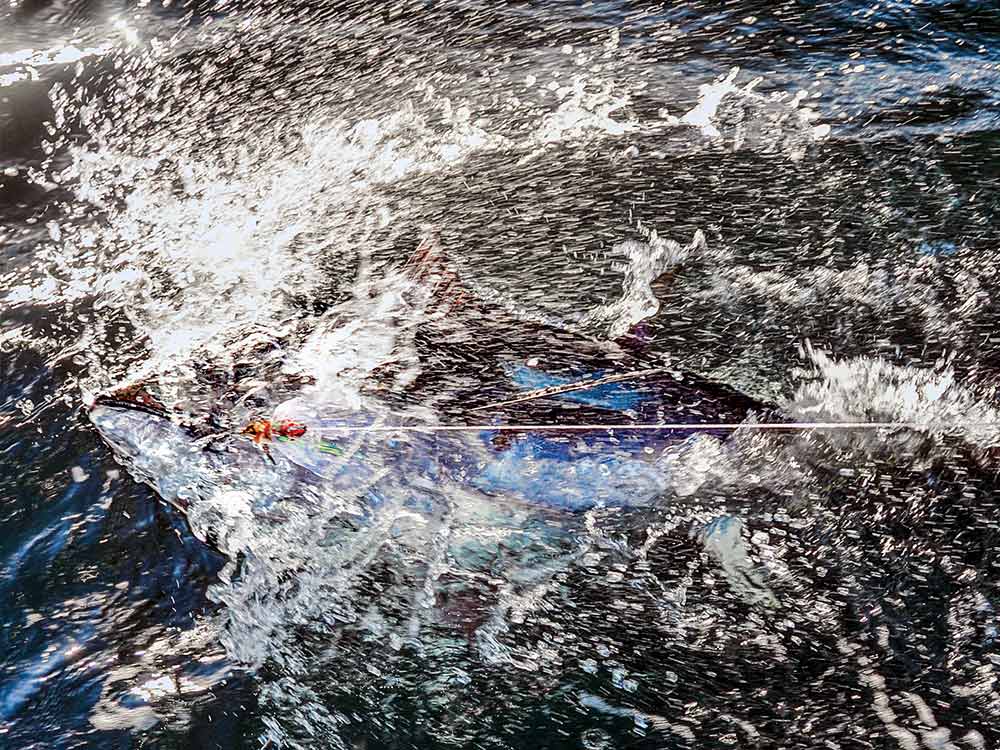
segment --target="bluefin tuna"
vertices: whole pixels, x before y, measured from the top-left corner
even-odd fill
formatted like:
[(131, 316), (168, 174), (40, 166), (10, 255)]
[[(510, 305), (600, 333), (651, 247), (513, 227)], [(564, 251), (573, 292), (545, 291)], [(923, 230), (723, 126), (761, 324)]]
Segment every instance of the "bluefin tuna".
[[(289, 368), (287, 343), (268, 342), (234, 364), (199, 399), (179, 398), (155, 382), (140, 383), (99, 396), (88, 411), (93, 424), (135, 477), (153, 487), (165, 500), (186, 511), (206, 493), (230, 498), (265, 514), (279, 499), (323, 491), (349, 499), (358, 518), (372, 515), (385, 501), (382, 478), (390, 474), (416, 512), (426, 505), (426, 488), (447, 481), (494, 500), (571, 513), (598, 507), (645, 507), (662, 501), (672, 483), (664, 456), (698, 436), (726, 437), (713, 423), (736, 423), (768, 407), (725, 386), (673, 370), (645, 346), (639, 326), (617, 341), (598, 341), (552, 325), (518, 319), (500, 305), (473, 298), (442, 254), (425, 242), (389, 294), (393, 307), (357, 311), (354, 321), (341, 310), (332, 311), (322, 332), (306, 338), (315, 361), (335, 360), (350, 348), (354, 357), (318, 377)], [(394, 330), (388, 346), (371, 327), (406, 329), (405, 338)], [(249, 367), (253, 377), (233, 375)]]

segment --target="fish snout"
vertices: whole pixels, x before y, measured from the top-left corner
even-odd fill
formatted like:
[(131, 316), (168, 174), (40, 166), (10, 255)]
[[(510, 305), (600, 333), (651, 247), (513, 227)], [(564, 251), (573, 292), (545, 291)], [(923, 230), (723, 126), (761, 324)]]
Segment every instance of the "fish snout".
[(139, 383), (123, 387), (110, 392), (98, 395), (89, 405), (89, 410), (93, 411), (97, 406), (108, 406), (121, 408), (141, 410), (159, 416), (166, 416), (168, 412), (167, 408), (149, 391), (145, 384)]

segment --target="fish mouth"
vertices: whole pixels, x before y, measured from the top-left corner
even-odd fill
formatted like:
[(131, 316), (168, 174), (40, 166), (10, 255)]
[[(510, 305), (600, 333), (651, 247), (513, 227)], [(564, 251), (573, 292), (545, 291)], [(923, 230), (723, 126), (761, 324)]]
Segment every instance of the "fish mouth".
[(113, 414), (131, 414), (133, 423), (138, 416), (150, 416), (156, 418), (149, 423), (168, 423), (182, 433), (186, 439), (193, 441), (204, 450), (216, 449), (231, 434), (213, 421), (210, 416), (184, 414), (169, 408), (153, 394), (144, 383), (130, 385), (96, 396), (86, 409), (90, 420), (106, 440), (113, 444), (117, 443), (115, 426), (125, 418), (110, 419)]
[(150, 393), (144, 384), (133, 384), (108, 393), (98, 395), (90, 406), (90, 412), (99, 406), (142, 411), (155, 416), (169, 418), (169, 412), (165, 405)]

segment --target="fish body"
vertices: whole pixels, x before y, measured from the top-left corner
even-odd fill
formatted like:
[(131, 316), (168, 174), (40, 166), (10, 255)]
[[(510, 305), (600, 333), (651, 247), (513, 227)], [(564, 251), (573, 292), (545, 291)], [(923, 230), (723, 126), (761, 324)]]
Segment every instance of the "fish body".
[[(89, 414), (99, 431), (133, 471), (174, 504), (186, 508), (198, 492), (179, 483), (179, 478), (214, 477), (213, 483), (238, 485), (252, 478), (264, 505), (270, 495), (285, 496), (301, 485), (323, 486), (336, 492), (367, 492), (382, 472), (421, 477), (431, 482), (450, 481), (495, 498), (507, 498), (556, 510), (579, 511), (595, 507), (633, 507), (653, 504), (671, 487), (663, 457), (706, 431), (657, 425), (675, 421), (687, 424), (712, 421), (713, 416), (732, 422), (736, 404), (721, 412), (705, 408), (720, 399), (667, 375), (637, 383), (622, 382), (564, 393), (511, 407), (504, 415), (471, 413), (476, 423), (425, 424), (404, 418), (394, 425), (391, 414), (362, 410), (337, 412), (335, 408), (295, 396), (275, 408), (274, 420), (289, 420), (305, 428), (298, 437), (275, 436), (263, 450), (246, 437), (234, 435), (199, 440), (189, 427), (177, 423), (169, 414), (100, 399)], [(526, 366), (515, 373), (514, 392), (558, 380)], [(373, 496), (363, 502), (378, 506)]]
[[(409, 485), (447, 483), (485, 496), (561, 511), (654, 505), (671, 484), (665, 456), (700, 434), (724, 439), (726, 433), (706, 426), (716, 423), (738, 423), (764, 406), (723, 385), (669, 370), (633, 336), (618, 342), (601, 342), (553, 326), (513, 319), (495, 306), (464, 300), (457, 312), (449, 306), (457, 294), (454, 274), (444, 272), (425, 247), (415, 289), (422, 290), (425, 316), (410, 341), (417, 374), (400, 385), (385, 375), (386, 361), (376, 361), (351, 399), (338, 397), (341, 380), (286, 389), (267, 417), (266, 424), (298, 425), (294, 430), (269, 431), (263, 446), (229, 428), (212, 435), (203, 416), (177, 413), (140, 385), (98, 398), (89, 414), (94, 425), (134, 474), (179, 507), (187, 508), (205, 485), (240, 487), (252, 479), (255, 505), (267, 506), (273, 495), (288, 496), (303, 487), (356, 495), (362, 508), (380, 506), (385, 475)], [(346, 336), (326, 338), (327, 348), (355, 350), (357, 359), (375, 361), (365, 346), (363, 324)], [(412, 315), (407, 307), (393, 316)]]

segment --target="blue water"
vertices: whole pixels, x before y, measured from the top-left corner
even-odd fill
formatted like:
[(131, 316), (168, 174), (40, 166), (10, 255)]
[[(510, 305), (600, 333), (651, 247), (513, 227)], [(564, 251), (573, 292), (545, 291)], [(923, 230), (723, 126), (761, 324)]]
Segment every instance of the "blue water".
[[(770, 400), (794, 399), (805, 342), (839, 356), (881, 358), (907, 371), (951, 368), (957, 383), (990, 405), (1000, 362), (996, 324), (1000, 102), (1000, 8), (986, 2), (692, 2), (661, 6), (633, 2), (413, 3), (367, 12), (365, 4), (207, 2), (184, 5), (24, 0), (0, 15), (0, 748), (562, 747), (996, 747), (1000, 741), (995, 682), (1000, 579), (994, 446), (985, 441), (897, 442), (881, 451), (809, 437), (780, 453), (768, 442), (739, 444), (761, 476), (735, 476), (679, 496), (668, 509), (528, 521), (498, 550), (486, 536), (468, 541), (460, 567), (476, 585), (441, 579), (441, 616), (417, 644), (394, 645), (388, 631), (405, 632), (417, 585), (393, 589), (391, 563), (358, 583), (358, 599), (388, 608), (384, 636), (370, 636), (334, 605), (254, 632), (277, 644), (260, 665), (241, 664), (221, 622), (239, 609), (227, 586), (242, 573), (176, 511), (120, 467), (81, 412), (85, 394), (150, 356), (143, 339), (196, 329), (199, 316), (153, 326), (147, 305), (118, 303), (140, 289), (182, 314), (198, 288), (235, 310), (246, 290), (209, 283), (211, 261), (187, 278), (168, 277), (190, 225), (209, 243), (251, 231), (245, 221), (300, 227), (292, 250), (347, 235), (340, 223), (310, 224), (321, 195), (337, 196), (342, 184), (304, 195), (298, 211), (269, 210), (269, 197), (305, 192), (336, 165), (316, 166), (308, 181), (266, 181), (275, 164), (302, 148), (296, 127), (313, 115), (356, 123), (418, 106), (421, 98), (398, 83), (409, 76), (433, 82), (490, 122), (490, 132), (521, 144), (556, 103), (524, 93), (525, 77), (545, 78), (580, 50), (619, 35), (607, 77), (636, 88), (615, 118), (658, 124), (661, 109), (679, 117), (697, 105), (698, 91), (738, 68), (741, 87), (759, 75), (758, 93), (804, 97), (830, 136), (800, 144), (801, 129), (768, 116), (760, 103), (719, 108), (719, 141), (651, 126), (609, 135), (611, 145), (572, 135), (470, 156), (439, 174), (408, 174), (384, 201), (417, 224), (431, 221), (481, 284), (568, 321), (620, 294), (625, 282), (615, 247), (649, 227), (683, 245), (700, 229), (715, 254), (687, 261), (684, 281), (664, 289), (648, 343), (678, 365)], [(220, 192), (225, 215), (175, 210), (169, 189), (147, 190), (156, 168), (180, 195), (188, 166), (214, 154), (244, 183), (259, 162), (260, 184)], [(480, 600), (529, 590), (530, 576), (508, 581), (499, 570), (509, 557), (540, 575), (564, 558), (574, 561), (491, 623)], [(160, 153), (167, 160), (152, 170), (124, 161), (95, 177), (80, 164), (128, 147), (137, 159)], [(102, 282), (149, 251), (148, 280), (105, 297)], [(576, 395), (584, 406), (630, 408), (631, 393), (612, 388)], [(91, 102), (92, 112), (55, 119), (54, 85)], [(330, 300), (299, 299), (296, 279), (262, 297), (316, 309)], [(744, 519), (707, 546), (697, 532), (716, 517)], [(109, 231), (133, 194), (142, 197), (129, 229)], [(93, 51), (63, 63), (44, 53), (69, 46)], [(373, 231), (350, 239), (395, 252), (393, 244)], [(186, 28), (181, 43), (160, 58), (149, 51)], [(330, 274), (351, 261), (340, 246), (321, 270)], [(281, 585), (308, 590), (305, 564)], [(888, 401), (910, 398), (886, 384), (874, 389)], [(778, 606), (745, 593), (767, 585)], [(795, 476), (810, 470), (823, 479), (797, 488)], [(365, 210), (346, 198), (330, 214)], [(523, 387), (550, 386), (525, 369)], [(49, 293), (21, 295), (26, 279)], [(420, 138), (404, 128), (395, 146)], [(52, 233), (59, 223), (72, 253)]]

